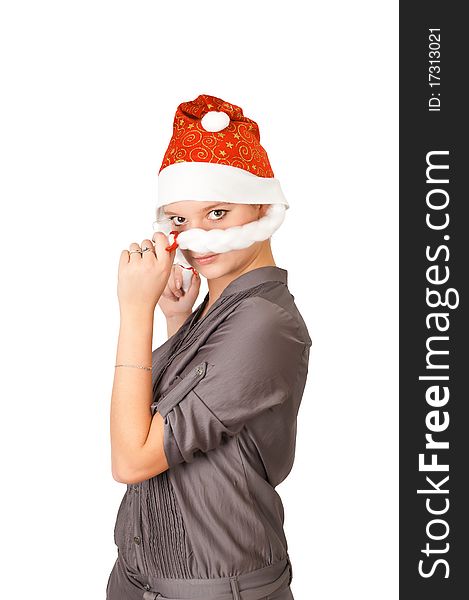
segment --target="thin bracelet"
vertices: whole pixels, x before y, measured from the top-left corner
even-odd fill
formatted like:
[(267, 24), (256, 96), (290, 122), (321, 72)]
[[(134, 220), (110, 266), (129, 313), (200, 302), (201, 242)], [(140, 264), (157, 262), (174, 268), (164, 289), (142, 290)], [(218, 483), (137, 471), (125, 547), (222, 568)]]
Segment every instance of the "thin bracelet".
[(137, 365), (120, 364), (116, 364), (115, 367), (127, 367), (138, 368), (150, 371), (152, 370), (152, 367), (149, 367)]

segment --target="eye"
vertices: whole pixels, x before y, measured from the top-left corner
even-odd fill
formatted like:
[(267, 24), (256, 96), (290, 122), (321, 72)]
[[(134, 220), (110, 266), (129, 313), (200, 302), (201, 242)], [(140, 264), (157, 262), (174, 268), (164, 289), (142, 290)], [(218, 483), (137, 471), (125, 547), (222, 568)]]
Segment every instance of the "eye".
[[(215, 213), (226, 213), (230, 211), (223, 209), (215, 209), (209, 212), (211, 213), (208, 214)], [(223, 214), (213, 219), (210, 220), (220, 220), (224, 216), (226, 215)]]
[(183, 219), (184, 221), (184, 217), (176, 216), (172, 217), (170, 217), (170, 221), (172, 221), (173, 225), (178, 226), (185, 224), (180, 222), (175, 222), (174, 219)]

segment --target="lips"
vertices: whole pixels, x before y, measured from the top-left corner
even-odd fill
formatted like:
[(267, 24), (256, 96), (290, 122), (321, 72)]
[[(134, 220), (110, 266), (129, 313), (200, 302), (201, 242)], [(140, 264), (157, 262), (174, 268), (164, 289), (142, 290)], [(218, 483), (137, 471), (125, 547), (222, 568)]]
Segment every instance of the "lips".
[(215, 260), (218, 256), (218, 254), (214, 254), (210, 255), (206, 255), (198, 257), (193, 256), (193, 260), (197, 263), (202, 264), (206, 264), (211, 262)]

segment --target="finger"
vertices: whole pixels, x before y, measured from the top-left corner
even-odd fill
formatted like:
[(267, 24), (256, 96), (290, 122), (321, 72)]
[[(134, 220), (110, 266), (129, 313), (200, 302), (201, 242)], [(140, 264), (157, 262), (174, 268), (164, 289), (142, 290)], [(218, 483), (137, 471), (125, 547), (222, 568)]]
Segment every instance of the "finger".
[(119, 261), (119, 268), (122, 264), (123, 265), (128, 263), (130, 258), (129, 252), (126, 248), (125, 250), (122, 250)]
[(182, 289), (178, 289), (175, 285), (174, 274), (174, 268), (172, 268), (171, 273), (164, 290), (162, 295), (174, 301), (177, 301), (185, 295)]
[[(144, 239), (141, 244), (142, 252), (142, 259), (147, 261), (150, 260), (154, 260), (156, 256), (154, 245), (152, 241), (148, 239)], [(145, 248), (149, 248), (149, 250), (145, 250)]]
[[(134, 262), (138, 261), (142, 259), (141, 250), (140, 245), (134, 242), (129, 245), (130, 262)], [(139, 251), (140, 252), (135, 252), (135, 251)]]
[(195, 301), (199, 293), (200, 289), (201, 279), (199, 275), (195, 275), (193, 272), (191, 280), (190, 285), (186, 293), (189, 297)]
[(153, 238), (155, 251), (157, 259), (168, 265), (173, 263), (176, 251), (175, 249), (171, 251), (167, 251), (166, 248), (169, 244), (168, 237), (162, 232), (155, 232)]
[(171, 273), (167, 283), (167, 286), (173, 295), (178, 298), (182, 296), (182, 291), (177, 288), (176, 283), (175, 277), (176, 265), (173, 265), (173, 268), (171, 269)]
[(161, 297), (163, 297), (170, 300), (177, 301), (178, 299), (173, 293), (167, 285), (161, 295)]
[(182, 268), (179, 264), (175, 264), (177, 265), (174, 265), (174, 274), (175, 284), (176, 288), (182, 291), (182, 282), (183, 284), (182, 277)]

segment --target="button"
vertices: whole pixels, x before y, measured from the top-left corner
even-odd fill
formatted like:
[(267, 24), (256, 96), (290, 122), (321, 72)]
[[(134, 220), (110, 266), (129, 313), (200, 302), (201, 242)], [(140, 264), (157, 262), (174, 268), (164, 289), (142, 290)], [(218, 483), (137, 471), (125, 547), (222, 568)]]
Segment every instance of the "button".
[(145, 584), (145, 586), (144, 586), (147, 591), (151, 589), (151, 586), (149, 584)]
[(134, 542), (139, 545), (141, 541), (141, 538), (137, 536), (134, 537)]
[(203, 372), (203, 368), (200, 366), (195, 369), (195, 372), (197, 375), (201, 375)]
[(134, 484), (133, 486), (133, 490), (136, 491), (140, 490), (139, 489), (139, 488), (138, 484)]

